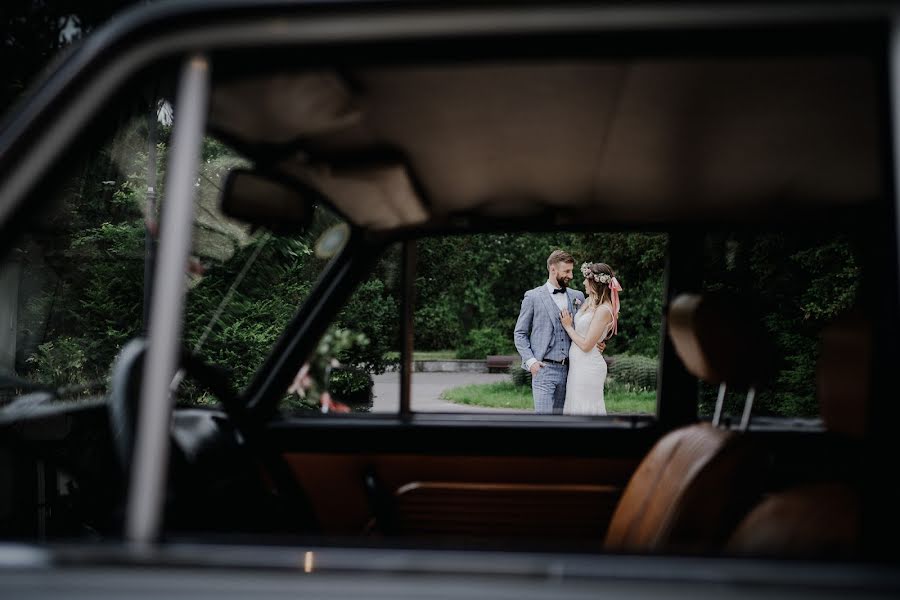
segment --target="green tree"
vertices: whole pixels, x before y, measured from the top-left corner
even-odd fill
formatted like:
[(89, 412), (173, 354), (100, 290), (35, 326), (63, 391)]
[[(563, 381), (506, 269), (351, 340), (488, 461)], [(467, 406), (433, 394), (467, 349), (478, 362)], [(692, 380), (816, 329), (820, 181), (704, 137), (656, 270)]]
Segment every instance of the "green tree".
[[(811, 416), (819, 413), (815, 395), (815, 372), (819, 335), (823, 327), (855, 305), (861, 271), (853, 241), (844, 235), (803, 231), (757, 235), (724, 233), (708, 236), (705, 267), (705, 289), (742, 295), (758, 314), (749, 317), (761, 319), (775, 348), (773, 359), (777, 368), (775, 378), (758, 394), (754, 413), (790, 416)], [(708, 388), (703, 396), (705, 410), (711, 412), (715, 391)]]

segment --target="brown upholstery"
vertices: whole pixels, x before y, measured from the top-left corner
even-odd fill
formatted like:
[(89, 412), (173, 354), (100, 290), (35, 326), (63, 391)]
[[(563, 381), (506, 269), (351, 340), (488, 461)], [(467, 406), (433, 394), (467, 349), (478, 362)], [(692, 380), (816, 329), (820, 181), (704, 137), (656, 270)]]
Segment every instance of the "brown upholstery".
[(860, 502), (858, 494), (848, 485), (836, 483), (824, 483), (803, 486), (770, 496), (758, 505), (742, 522), (728, 543), (726, 550), (732, 554), (802, 558), (851, 558), (858, 554), (860, 519)]
[[(760, 454), (753, 451), (744, 436), (705, 424), (697, 424), (674, 431), (661, 438), (644, 459), (632, 477), (613, 516), (605, 541), (606, 549), (620, 551), (672, 551), (705, 552), (720, 548), (739, 520), (758, 498), (762, 483), (763, 467)], [(724, 297), (683, 294), (674, 299), (669, 308), (669, 332), (679, 356), (692, 374), (710, 383), (756, 384), (769, 374), (767, 359), (771, 352), (760, 352), (766, 341), (760, 329), (754, 329), (740, 304)]]
[(463, 538), (470, 540), (484, 539), (563, 540), (581, 543), (597, 549), (621, 491), (619, 486), (586, 484), (546, 484), (447, 482), (432, 481), (408, 483), (394, 492), (394, 509), (390, 525), (391, 533), (399, 535), (421, 535)]
[(763, 470), (758, 453), (753, 452), (743, 436), (703, 423), (676, 430), (663, 437), (650, 451), (632, 477), (613, 516), (605, 541), (606, 549), (618, 551), (673, 551), (702, 552), (720, 547), (741, 517), (758, 497)]
[[(420, 454), (288, 452), (284, 458), (305, 490), (325, 535), (353, 536), (365, 530), (373, 514), (379, 519), (386, 516), (391, 523), (377, 522), (377, 529), (388, 534), (411, 535), (437, 531), (441, 534), (474, 537), (478, 530), (499, 535), (550, 539), (555, 534), (586, 540), (593, 535), (592, 545), (599, 545), (624, 488), (639, 462), (631, 457), (604, 458), (576, 456), (508, 456), (424, 455)], [(366, 484), (366, 473), (375, 475), (376, 498), (369, 497)], [(384, 506), (373, 506), (372, 500), (383, 500)]]

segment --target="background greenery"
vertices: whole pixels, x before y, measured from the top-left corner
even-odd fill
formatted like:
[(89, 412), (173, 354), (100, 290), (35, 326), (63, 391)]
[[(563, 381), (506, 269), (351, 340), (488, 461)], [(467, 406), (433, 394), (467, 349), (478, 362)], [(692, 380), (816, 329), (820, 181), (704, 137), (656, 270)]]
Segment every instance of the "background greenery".
[[(547, 279), (546, 258), (554, 249), (564, 248), (574, 255), (577, 261), (603, 261), (609, 263), (617, 272), (624, 288), (619, 333), (609, 344), (607, 353), (630, 353), (656, 356), (658, 349), (666, 236), (661, 234), (629, 233), (574, 233), (561, 232), (549, 234), (490, 234), (425, 239), (419, 245), (415, 322), (415, 344), (418, 349), (429, 350), (457, 348), (457, 358), (481, 358), (493, 354), (515, 354), (512, 335), (525, 290), (540, 286)], [(570, 286), (581, 290), (581, 278), (577, 275)]]
[[(811, 416), (819, 413), (815, 392), (815, 367), (818, 354), (819, 335), (823, 327), (836, 320), (856, 305), (861, 276), (860, 257), (862, 251), (860, 241), (847, 235), (797, 227), (796, 230), (762, 234), (747, 232), (716, 233), (707, 236), (704, 266), (705, 288), (741, 296), (752, 311), (748, 318), (761, 320), (775, 351), (776, 373), (773, 382), (760, 390), (754, 404), (754, 414), (770, 414), (790, 416)], [(712, 414), (717, 389), (704, 384), (701, 388), (701, 413)], [(727, 395), (726, 408), (730, 414), (739, 414), (745, 397), (745, 390), (733, 390)]]

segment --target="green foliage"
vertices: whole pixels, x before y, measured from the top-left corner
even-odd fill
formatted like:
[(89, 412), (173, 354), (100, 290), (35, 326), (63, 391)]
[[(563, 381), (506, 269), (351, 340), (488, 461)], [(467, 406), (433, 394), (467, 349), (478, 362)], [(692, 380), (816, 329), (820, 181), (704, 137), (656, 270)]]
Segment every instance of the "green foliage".
[[(188, 304), (185, 337), (190, 346), (195, 346), (203, 335), (233, 283), (249, 259), (259, 250), (256, 260), (232, 295), (224, 311), (220, 312), (201, 349), (201, 353), (208, 361), (228, 367), (232, 373), (235, 386), (239, 388), (247, 385), (302, 302), (306, 300), (325, 263), (312, 255), (311, 235), (298, 238), (259, 237), (238, 251), (225, 263), (212, 265), (203, 278), (191, 290)], [(382, 373), (391, 362), (385, 355), (398, 347), (399, 325), (396, 292), (388, 289), (377, 273), (344, 299), (345, 304), (333, 327), (319, 343), (320, 351), (346, 365), (372, 373)], [(334, 396), (357, 396), (363, 386), (368, 386), (366, 378), (349, 373), (337, 373), (332, 383)], [(312, 407), (300, 399), (287, 399), (287, 406), (295, 410)], [(323, 382), (324, 368), (312, 373), (317, 382)]]
[(351, 294), (336, 321), (338, 326), (365, 336), (370, 341), (365, 345), (356, 345), (341, 352), (338, 356), (341, 363), (362, 369), (373, 374), (383, 373), (389, 366), (396, 363), (390, 360), (388, 353), (399, 348), (399, 301), (396, 290), (389, 289), (385, 282), (380, 279), (372, 278), (361, 285)]
[[(651, 392), (655, 393), (657, 384), (657, 373), (658, 363), (656, 359), (644, 356), (634, 355), (617, 355), (608, 357), (608, 377), (606, 381), (607, 388), (627, 392)], [(517, 387), (531, 389), (531, 372), (521, 368), (521, 364), (517, 361), (509, 367), (510, 382)]]
[[(229, 260), (220, 264), (212, 264), (190, 291), (186, 308), (185, 340), (188, 347), (196, 347), (202, 336), (206, 334), (200, 353), (207, 361), (228, 367), (233, 375), (233, 384), (238, 389), (246, 385), (277, 339), (298, 305), (309, 293), (312, 283), (290, 275), (302, 267), (298, 264), (307, 255), (288, 242), (278, 243), (265, 236), (261, 236), (235, 252)], [(256, 260), (236, 289), (231, 289), (242, 269), (255, 254)], [(222, 311), (218, 310), (227, 296), (229, 300)]]
[[(558, 233), (554, 234), (489, 234), (424, 239), (419, 244), (415, 339), (416, 348), (424, 350), (437, 349), (462, 343), (465, 356), (472, 355), (470, 331), (490, 328), (498, 332), (498, 342), (484, 345), (511, 349), (512, 333), (525, 291), (543, 283), (547, 279), (546, 258), (556, 248), (566, 248), (580, 261), (604, 261), (612, 265), (624, 287), (619, 333), (609, 344), (611, 350), (655, 356), (658, 350), (662, 292), (662, 273), (665, 257), (665, 236), (660, 234), (592, 234)], [(581, 278), (577, 276), (570, 286), (581, 290)]]
[(417, 318), (422, 318), (424, 327), (415, 328), (415, 345), (417, 349), (428, 350), (442, 349), (451, 344), (434, 327), (446, 327), (450, 337), (467, 345), (466, 337), (470, 330), (491, 327), (498, 331), (501, 337), (511, 342), (513, 328), (524, 292), (546, 279), (546, 256), (568, 235), (534, 234), (527, 235), (507, 234), (486, 234), (474, 236), (449, 236), (425, 239), (418, 244), (416, 295)]
[(221, 157), (225, 157), (232, 158), (233, 156), (229, 148), (219, 141), (214, 138), (209, 137), (205, 137), (202, 144), (201, 156), (202, 160), (207, 163)]
[(657, 390), (638, 389), (607, 378), (604, 394), (605, 405), (608, 414), (657, 414)]
[(637, 355), (622, 354), (610, 357), (608, 373), (610, 381), (614, 381), (618, 384), (637, 391), (647, 391), (656, 390), (657, 382), (658, 361), (654, 358)]
[(510, 366), (508, 371), (512, 384), (518, 387), (526, 387), (531, 390), (532, 382), (532, 376), (529, 370), (522, 368), (520, 361), (515, 361)]
[(446, 390), (441, 394), (441, 398), (450, 402), (473, 406), (525, 410), (533, 410), (533, 398), (531, 390), (518, 387), (506, 382), (497, 382), (495, 383), (467, 385)]
[(370, 339), (363, 334), (332, 326), (320, 340), (315, 351), (308, 361), (308, 377), (303, 377), (295, 396), (289, 397), (285, 403), (286, 407), (293, 410), (319, 410), (319, 397), (328, 390), (333, 398), (350, 405), (354, 411), (369, 411), (373, 397), (371, 380), (366, 372), (353, 370), (339, 370), (341, 362), (339, 358), (353, 355), (355, 351), (370, 346)]
[(370, 375), (361, 371), (338, 370), (332, 373), (329, 383), (329, 389), (333, 398), (349, 406), (353, 412), (367, 412), (371, 409), (374, 398), (374, 387)]
[(483, 359), (490, 355), (515, 354), (515, 349), (512, 344), (511, 337), (494, 328), (486, 327), (470, 330), (457, 352), (457, 358), (464, 359)]
[[(819, 334), (821, 329), (855, 304), (861, 275), (854, 240), (828, 232), (807, 232), (759, 234), (724, 234), (707, 236), (705, 289), (742, 294), (756, 310), (773, 344), (777, 369), (774, 379), (758, 391), (753, 412), (760, 415), (813, 416), (819, 413), (815, 393), (815, 370)], [(717, 390), (704, 386), (701, 396), (701, 412), (711, 413)], [(735, 390), (735, 406), (743, 404), (743, 390)]]
[(82, 383), (85, 381), (84, 370), (87, 363), (87, 358), (84, 349), (85, 341), (81, 339), (68, 337), (61, 337), (39, 345), (37, 353), (30, 356), (27, 360), (33, 367), (31, 375), (34, 380), (58, 387)]
[(415, 348), (434, 349), (448, 347), (457, 347), (462, 337), (462, 329), (460, 319), (449, 304), (444, 302), (434, 302), (418, 308), (414, 314)]
[(581, 279), (577, 268), (581, 261), (604, 262), (611, 266), (624, 289), (620, 294), (621, 306), (617, 335), (608, 341), (606, 353), (612, 354), (637, 354), (653, 357), (657, 356), (659, 347), (663, 294), (663, 273), (666, 251), (666, 236), (662, 234), (628, 233), (596, 233), (576, 236), (569, 250), (577, 260), (575, 281), (581, 286)]

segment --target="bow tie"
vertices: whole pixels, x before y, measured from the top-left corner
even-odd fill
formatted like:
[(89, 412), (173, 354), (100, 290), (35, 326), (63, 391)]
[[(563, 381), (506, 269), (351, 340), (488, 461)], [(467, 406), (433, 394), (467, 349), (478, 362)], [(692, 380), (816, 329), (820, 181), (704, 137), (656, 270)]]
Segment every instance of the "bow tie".
[(563, 293), (565, 292), (564, 288), (555, 288), (552, 293), (555, 294), (559, 293)]

